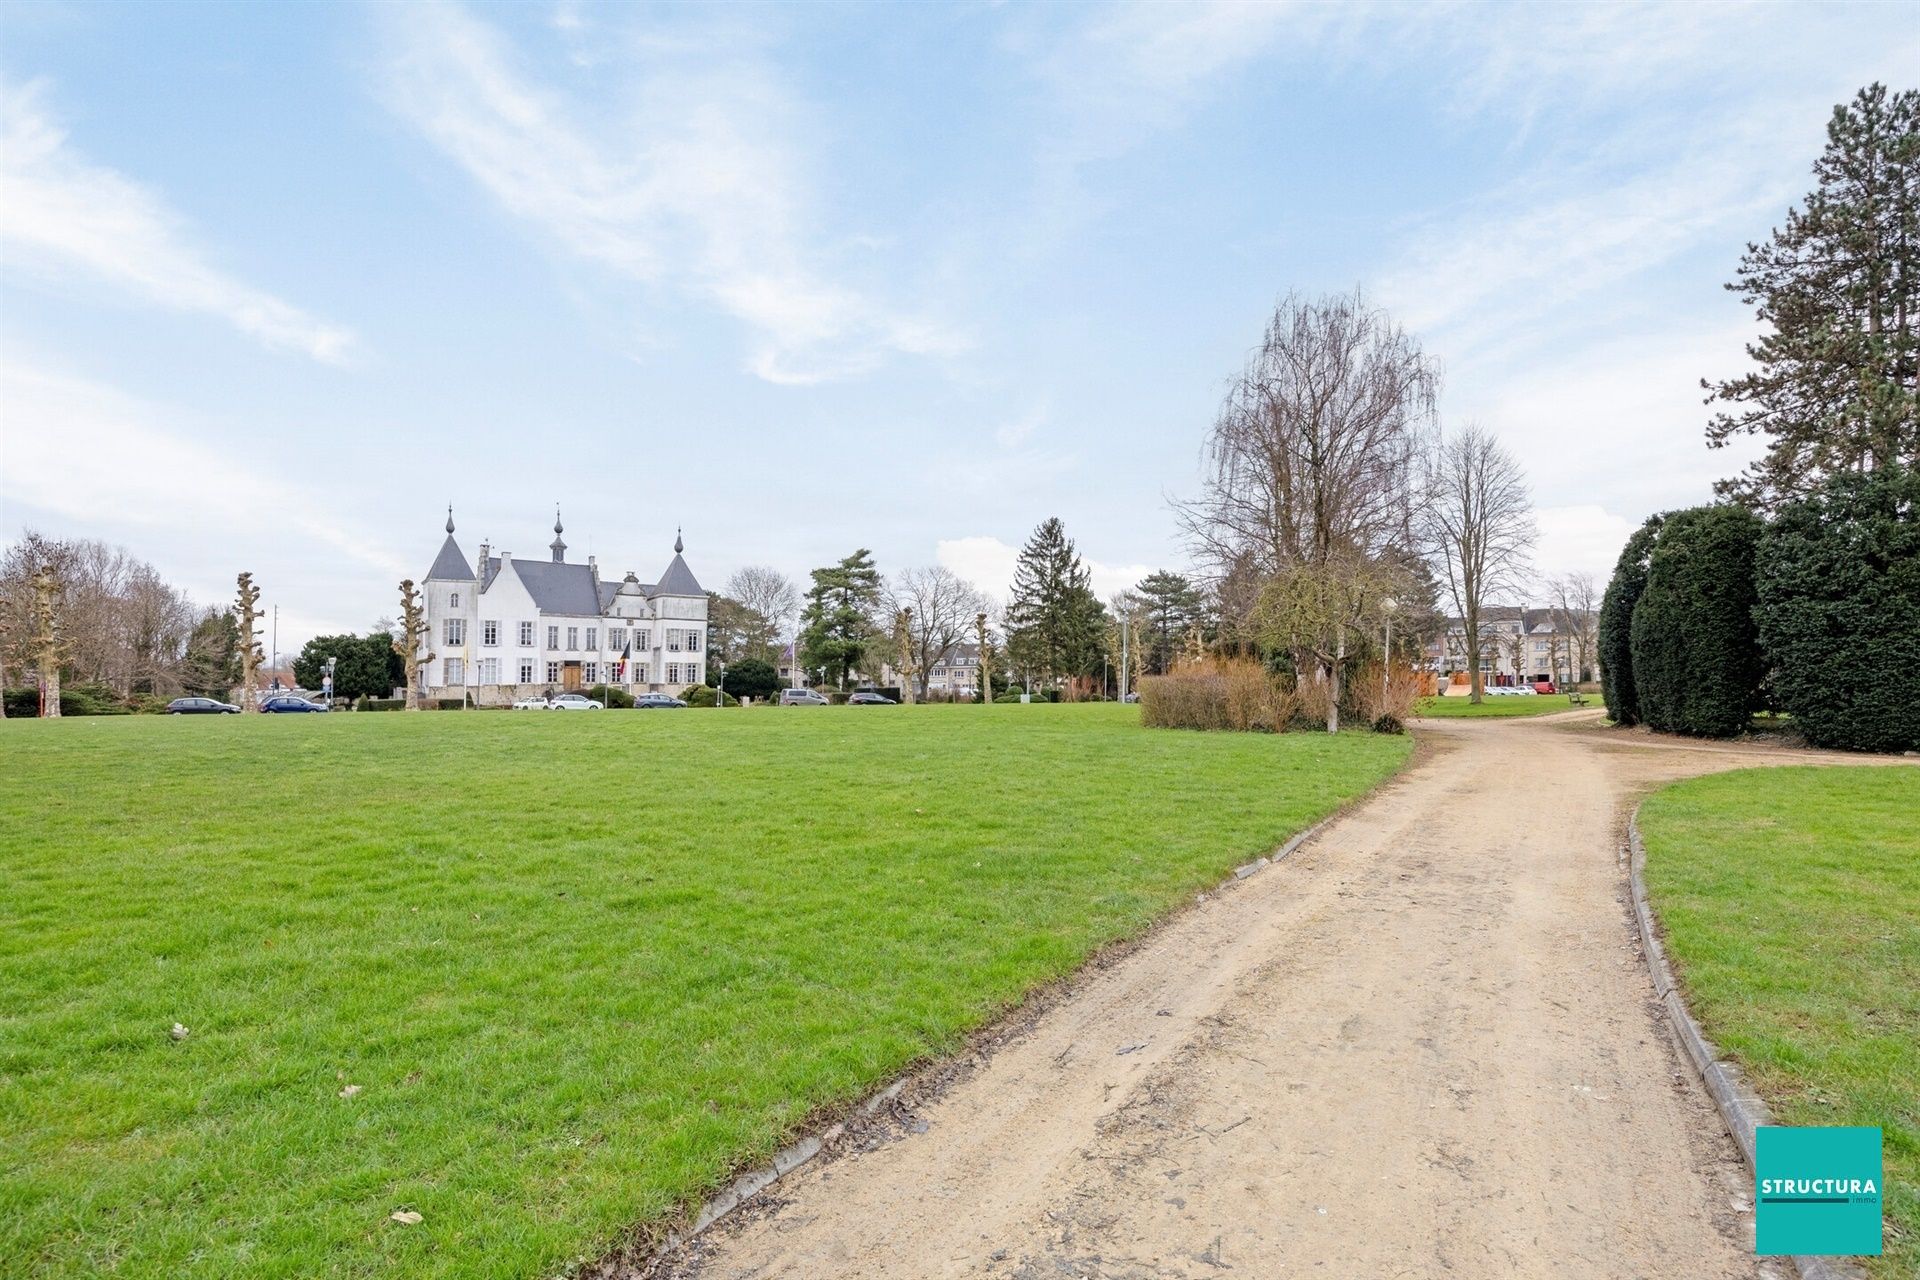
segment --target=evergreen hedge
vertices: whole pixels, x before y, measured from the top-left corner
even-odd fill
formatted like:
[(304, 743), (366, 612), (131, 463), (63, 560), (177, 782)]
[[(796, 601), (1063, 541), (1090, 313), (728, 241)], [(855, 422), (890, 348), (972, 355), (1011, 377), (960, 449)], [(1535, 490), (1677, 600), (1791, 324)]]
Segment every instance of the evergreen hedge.
[(1843, 473), (1829, 478), (1810, 497), (1782, 508), (1760, 542), (1756, 561), (1758, 634), (1774, 666), (1775, 695), (1810, 742), (1830, 747), (1875, 751), (1920, 749), (1920, 472), (1891, 467), (1871, 474)]
[(1648, 518), (1624, 547), (1603, 598), (1597, 626), (1597, 644), (1603, 697), (1612, 720), (1621, 725), (1632, 725), (1640, 722), (1631, 655), (1631, 626), (1633, 613), (1646, 584), (1648, 563), (1664, 517), (1657, 514)]
[(1632, 696), (1638, 718), (1655, 729), (1698, 736), (1727, 737), (1743, 732), (1758, 701), (1765, 669), (1754, 619), (1754, 569), (1756, 548), (1765, 526), (1746, 508), (1718, 505), (1688, 509), (1665, 516), (1649, 556), (1644, 588), (1632, 610), (1630, 633)]

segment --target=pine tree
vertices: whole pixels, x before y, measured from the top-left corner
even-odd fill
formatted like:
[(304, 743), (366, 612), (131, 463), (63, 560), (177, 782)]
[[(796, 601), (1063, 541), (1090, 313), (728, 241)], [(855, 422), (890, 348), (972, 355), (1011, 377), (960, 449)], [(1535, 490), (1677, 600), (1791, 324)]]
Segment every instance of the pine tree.
[(1168, 671), (1182, 635), (1204, 616), (1204, 599), (1201, 592), (1183, 575), (1163, 570), (1144, 577), (1134, 590), (1144, 604), (1145, 616), (1143, 622), (1147, 647), (1145, 669), (1159, 675)]
[(1016, 568), (1012, 599), (1007, 612), (1007, 651), (1017, 665), (1046, 684), (1097, 669), (1104, 646), (1105, 609), (1090, 588), (1090, 571), (1085, 568), (1058, 518), (1048, 518), (1036, 530), (1023, 549)]
[(880, 576), (868, 550), (862, 548), (833, 566), (811, 571), (812, 583), (802, 615), (801, 650), (803, 664), (810, 669), (826, 668), (838, 687), (845, 689), (849, 678), (866, 657), (875, 636), (874, 613), (881, 596)]
[(1765, 244), (1749, 244), (1730, 290), (1740, 295), (1771, 331), (1747, 349), (1759, 368), (1727, 382), (1702, 384), (1714, 400), (1736, 406), (1717, 415), (1706, 429), (1710, 446), (1723, 448), (1740, 435), (1768, 436), (1769, 452), (1743, 475), (1719, 484), (1721, 494), (1766, 507), (1805, 491), (1824, 475), (1914, 463), (1920, 450), (1920, 246), (1920, 91), (1890, 92), (1877, 82), (1833, 111), (1826, 148), (1814, 167), (1817, 187)]
[(185, 692), (198, 696), (227, 699), (240, 679), (238, 643), (238, 628), (230, 611), (210, 608), (196, 624), (188, 639), (181, 670), (181, 682)]

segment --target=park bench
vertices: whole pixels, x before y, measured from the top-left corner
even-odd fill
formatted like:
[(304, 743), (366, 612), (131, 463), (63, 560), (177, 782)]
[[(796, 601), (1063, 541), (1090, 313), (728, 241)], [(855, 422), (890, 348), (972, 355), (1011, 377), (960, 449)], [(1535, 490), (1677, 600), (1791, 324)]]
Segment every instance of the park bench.
[(1569, 706), (1583, 706), (1587, 704), (1587, 699), (1585, 695), (1577, 691), (1568, 693)]

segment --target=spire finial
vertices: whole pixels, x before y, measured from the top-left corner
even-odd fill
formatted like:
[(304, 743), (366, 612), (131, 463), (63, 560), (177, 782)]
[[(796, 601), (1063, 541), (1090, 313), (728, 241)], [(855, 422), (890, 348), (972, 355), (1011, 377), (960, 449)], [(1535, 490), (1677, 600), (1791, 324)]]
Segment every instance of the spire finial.
[(556, 503), (556, 516), (554, 528), (556, 535), (563, 533), (563, 529), (559, 505)]
[(448, 516), (445, 527), (446, 532), (450, 535), (453, 534), (455, 527), (453, 519), (452, 508), (451, 504), (448, 505)]
[(681, 529), (677, 525), (676, 530), (676, 540), (674, 546), (675, 553), (680, 555), (684, 550), (683, 540), (681, 534)]

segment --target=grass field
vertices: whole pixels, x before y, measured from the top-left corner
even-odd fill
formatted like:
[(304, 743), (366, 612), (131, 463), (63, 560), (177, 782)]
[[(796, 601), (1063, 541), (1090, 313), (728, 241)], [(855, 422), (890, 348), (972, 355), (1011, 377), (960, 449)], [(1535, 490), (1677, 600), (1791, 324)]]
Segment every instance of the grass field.
[(1884, 1193), (1887, 1253), (1871, 1270), (1885, 1277), (1920, 1275), (1920, 818), (1920, 767), (1774, 768), (1733, 772), (1675, 784), (1647, 798), (1639, 817), (1647, 849), (1647, 888), (1694, 1012), (1712, 1040), (1740, 1062), (1781, 1123), (1880, 1126), (1888, 1181)]
[[(1481, 703), (1474, 705), (1465, 696), (1427, 697), (1419, 700), (1416, 710), (1416, 716), (1441, 718), (1454, 717), (1507, 717), (1540, 715), (1572, 709), (1568, 694), (1539, 694), (1530, 696), (1510, 695), (1484, 697)], [(1605, 708), (1600, 694), (1585, 694), (1587, 707)]]
[(544, 1277), (718, 1184), (738, 1163), (766, 1156), (808, 1115), (856, 1097), (917, 1059), (955, 1046), (965, 1032), (1396, 770), (1411, 743), (1373, 735), (1190, 734), (1141, 730), (1133, 706), (955, 707), (873, 709), (104, 719), (0, 723), (0, 1276)]

